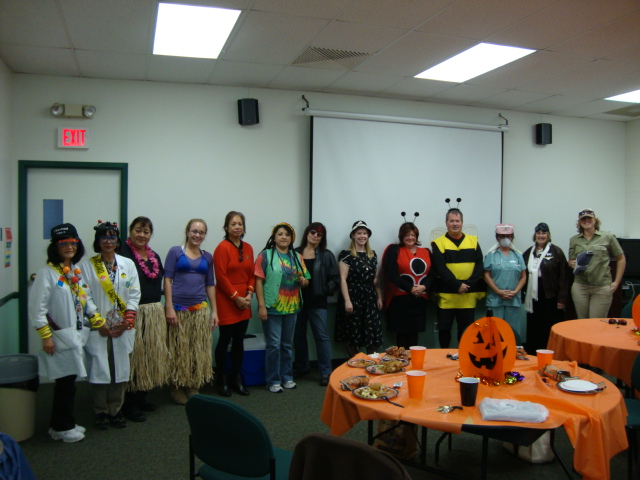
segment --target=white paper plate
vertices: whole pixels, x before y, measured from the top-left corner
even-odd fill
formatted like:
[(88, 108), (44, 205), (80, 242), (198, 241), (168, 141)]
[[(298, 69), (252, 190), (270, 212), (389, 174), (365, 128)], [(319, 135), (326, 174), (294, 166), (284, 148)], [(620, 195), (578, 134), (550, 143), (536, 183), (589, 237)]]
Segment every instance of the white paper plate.
[(588, 381), (582, 380), (568, 380), (563, 382), (560, 382), (556, 385), (561, 389), (570, 392), (582, 393), (587, 392), (592, 392), (597, 390), (598, 386), (594, 383)]

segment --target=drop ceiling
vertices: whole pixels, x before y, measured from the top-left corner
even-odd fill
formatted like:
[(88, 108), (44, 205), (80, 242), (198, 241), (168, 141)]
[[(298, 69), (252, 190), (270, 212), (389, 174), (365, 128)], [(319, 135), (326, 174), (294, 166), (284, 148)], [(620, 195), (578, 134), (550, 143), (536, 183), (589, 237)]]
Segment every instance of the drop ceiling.
[[(215, 0), (175, 2), (242, 10), (238, 23), (218, 60), (157, 56), (151, 55), (157, 6), (154, 0), (0, 0), (0, 57), (13, 73), (251, 87), (299, 91), (305, 94), (320, 92), (474, 106), (536, 113), (624, 121), (640, 117), (640, 105), (602, 100), (609, 96), (640, 89), (640, 0)], [(481, 41), (537, 49), (534, 54), (461, 84), (415, 79), (416, 74)]]

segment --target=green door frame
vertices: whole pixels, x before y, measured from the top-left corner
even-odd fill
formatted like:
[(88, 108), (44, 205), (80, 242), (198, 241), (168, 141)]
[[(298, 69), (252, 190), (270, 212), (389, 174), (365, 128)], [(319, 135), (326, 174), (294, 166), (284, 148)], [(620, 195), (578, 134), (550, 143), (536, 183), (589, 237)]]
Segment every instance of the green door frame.
[(128, 163), (88, 162), (48, 161), (41, 161), (19, 160), (18, 165), (18, 274), (19, 296), (19, 347), (21, 353), (28, 353), (28, 290), (29, 282), (27, 268), (27, 179), (28, 170), (33, 168), (48, 169), (110, 170), (120, 171), (120, 217), (121, 225), (128, 225), (127, 215), (128, 209)]

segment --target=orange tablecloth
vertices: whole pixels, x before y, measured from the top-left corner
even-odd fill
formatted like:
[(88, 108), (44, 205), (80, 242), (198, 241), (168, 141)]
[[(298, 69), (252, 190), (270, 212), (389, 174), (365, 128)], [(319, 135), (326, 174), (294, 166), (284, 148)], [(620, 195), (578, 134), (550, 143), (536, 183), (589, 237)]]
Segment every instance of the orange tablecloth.
[(639, 337), (630, 332), (635, 326), (632, 319), (627, 319), (627, 326), (611, 325), (601, 319), (582, 319), (560, 322), (553, 326), (549, 338), (548, 348), (554, 351), (554, 358), (560, 360), (569, 360), (599, 368), (631, 386), (631, 374), (632, 366), (636, 356), (640, 352)]
[[(404, 382), (399, 394), (394, 400), (406, 407), (401, 408), (382, 401), (370, 401), (357, 398), (350, 392), (340, 390), (340, 380), (353, 375), (367, 374), (363, 369), (353, 368), (343, 364), (332, 373), (325, 397), (321, 418), (334, 435), (342, 435), (361, 420), (388, 419), (402, 420), (445, 432), (460, 433), (463, 424), (507, 426), (518, 426), (528, 428), (552, 429), (563, 425), (575, 450), (574, 467), (587, 480), (610, 479), (609, 464), (611, 457), (628, 447), (625, 427), (627, 413), (622, 396), (614, 385), (590, 371), (578, 368), (575, 362), (553, 362), (583, 379), (598, 382), (605, 381), (607, 388), (602, 392), (592, 395), (571, 394), (559, 390), (552, 381), (547, 386), (536, 372), (538, 366), (534, 355), (530, 361), (517, 361), (514, 369), (526, 376), (525, 380), (515, 385), (502, 385), (497, 387), (479, 386), (477, 404), (485, 397), (506, 398), (544, 404), (550, 413), (546, 422), (538, 424), (483, 421), (477, 407), (467, 407), (444, 414), (435, 411), (439, 405), (460, 405), (459, 385), (455, 380), (459, 362), (446, 358), (446, 354), (452, 350), (429, 349), (426, 356), (424, 369), (427, 373), (423, 399), (408, 399), (406, 374), (370, 375), (373, 381), (377, 381), (389, 386), (398, 381)], [(357, 356), (367, 358), (363, 353)]]

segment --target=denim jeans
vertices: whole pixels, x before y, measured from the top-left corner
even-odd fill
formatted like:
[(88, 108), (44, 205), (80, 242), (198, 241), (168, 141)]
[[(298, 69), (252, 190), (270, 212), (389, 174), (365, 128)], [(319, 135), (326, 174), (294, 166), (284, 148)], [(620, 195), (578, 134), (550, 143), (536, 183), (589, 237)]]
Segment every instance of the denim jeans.
[(307, 335), (307, 322), (311, 327), (316, 346), (318, 369), (321, 375), (330, 375), (332, 370), (331, 361), (331, 342), (327, 330), (327, 309), (321, 308), (309, 308), (304, 307), (298, 314), (295, 329), (294, 339), (295, 359), (294, 366), (296, 371), (305, 372), (310, 369)]
[(297, 314), (281, 315), (275, 315), (269, 314), (267, 321), (262, 322), (263, 330), (266, 342), (265, 367), (265, 373), (266, 381), (268, 386), (280, 384), (289, 381), (293, 380), (292, 368), (292, 346)]

